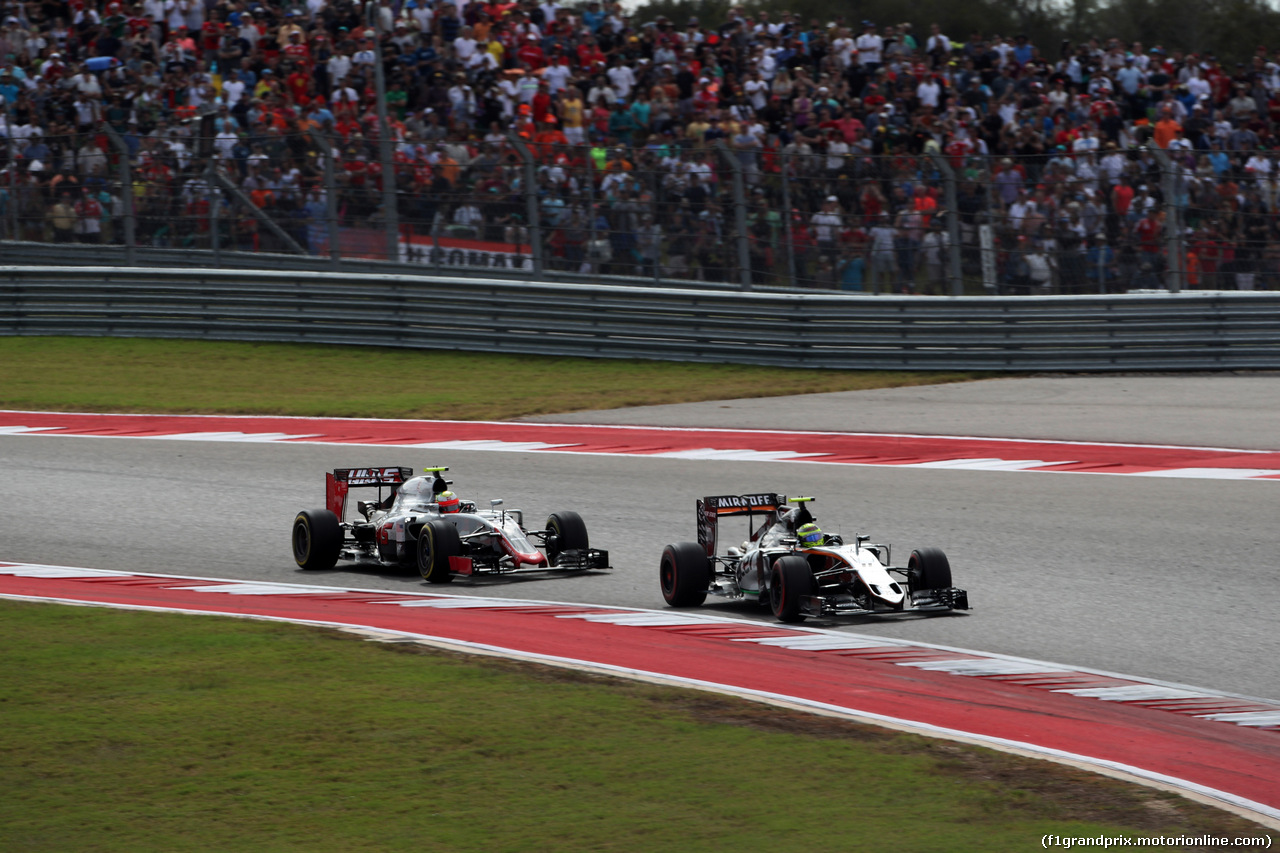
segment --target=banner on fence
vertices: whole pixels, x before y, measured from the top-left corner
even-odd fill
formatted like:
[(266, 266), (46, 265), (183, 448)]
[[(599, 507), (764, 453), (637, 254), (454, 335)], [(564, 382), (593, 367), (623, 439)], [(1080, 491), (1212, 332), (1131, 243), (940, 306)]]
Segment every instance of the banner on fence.
[[(523, 270), (531, 268), (531, 247), (526, 244), (504, 243), (454, 237), (433, 237), (429, 235), (402, 234), (399, 244), (400, 262), (421, 264), (432, 267), (465, 268), (475, 270)], [(339, 241), (342, 257), (349, 258), (386, 259), (386, 234), (380, 230), (343, 228), (339, 230)]]

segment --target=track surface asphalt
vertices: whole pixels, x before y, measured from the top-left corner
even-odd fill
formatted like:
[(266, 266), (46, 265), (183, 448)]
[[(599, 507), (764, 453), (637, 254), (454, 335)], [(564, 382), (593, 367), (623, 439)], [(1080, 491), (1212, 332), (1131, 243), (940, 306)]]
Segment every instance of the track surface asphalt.
[[(449, 592), (661, 609), (655, 566), (665, 543), (694, 539), (694, 501), (698, 496), (767, 490), (818, 496), (815, 511), (829, 532), (865, 532), (894, 545), (896, 559), (923, 545), (943, 548), (975, 609), (968, 614), (936, 618), (848, 619), (819, 627), (969, 648), (1201, 686), (1261, 698), (1280, 699), (1280, 581), (1277, 577), (1277, 480), (1228, 481), (574, 455), (145, 440), (111, 442), (0, 434), (0, 461), (7, 481), (0, 493), (0, 560), (385, 589), (422, 588), (420, 579), (345, 567), (317, 576), (297, 571), (288, 554), (288, 527), (297, 509), (323, 504), (323, 471), (337, 467), (382, 464), (449, 464), (457, 492), (481, 502), (495, 496), (527, 511), (535, 525), (551, 511), (577, 509), (586, 517), (594, 545), (610, 549), (615, 571), (583, 577), (452, 584)], [(914, 388), (559, 415), (547, 420), (956, 434), (1280, 449), (1280, 375), (1040, 377)], [(771, 617), (739, 604), (710, 604), (707, 611), (771, 622)]]

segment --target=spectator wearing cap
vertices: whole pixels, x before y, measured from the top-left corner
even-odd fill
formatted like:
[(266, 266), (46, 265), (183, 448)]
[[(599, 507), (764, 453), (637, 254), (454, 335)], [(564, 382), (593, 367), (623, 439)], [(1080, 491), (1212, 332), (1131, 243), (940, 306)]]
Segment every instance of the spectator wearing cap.
[(843, 216), (840, 210), (838, 197), (831, 195), (825, 198), (819, 210), (810, 217), (809, 223), (819, 251), (825, 254), (832, 254), (836, 249), (837, 238), (844, 226)]

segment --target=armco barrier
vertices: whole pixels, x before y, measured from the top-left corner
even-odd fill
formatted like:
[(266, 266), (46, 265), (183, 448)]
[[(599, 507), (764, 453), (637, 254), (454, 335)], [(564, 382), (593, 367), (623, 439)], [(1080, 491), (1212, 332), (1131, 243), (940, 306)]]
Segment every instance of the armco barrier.
[(344, 344), (568, 356), (653, 359), (852, 369), (910, 369), (990, 371), (1092, 371), (1280, 369), (1280, 293), (1199, 293), (1072, 297), (899, 297), (809, 293), (730, 292), (680, 288), (521, 282), (489, 279), (283, 271), (0, 266), (0, 334), (147, 337)]

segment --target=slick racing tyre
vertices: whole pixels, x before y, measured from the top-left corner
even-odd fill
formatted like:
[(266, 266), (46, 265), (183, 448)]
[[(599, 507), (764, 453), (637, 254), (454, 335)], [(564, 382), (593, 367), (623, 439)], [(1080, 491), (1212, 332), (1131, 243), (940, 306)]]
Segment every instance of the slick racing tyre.
[(561, 553), (574, 550), (585, 551), (589, 548), (589, 539), (585, 523), (578, 513), (569, 510), (551, 514), (546, 521), (546, 554), (550, 565), (554, 567), (558, 564)]
[(711, 570), (705, 551), (700, 544), (687, 542), (667, 545), (661, 557), (660, 568), (660, 583), (663, 597), (671, 607), (690, 607), (702, 604), (706, 597), (711, 578)]
[(910, 591), (944, 589), (952, 587), (951, 571), (947, 557), (941, 550), (934, 548), (921, 548), (912, 552), (908, 564), (908, 586)]
[(803, 557), (791, 555), (782, 557), (775, 561), (770, 577), (769, 594), (771, 610), (780, 621), (788, 623), (802, 622), (807, 617), (801, 613), (802, 597), (814, 594), (814, 578), (808, 563)]
[(438, 518), (423, 525), (419, 534), (417, 552), (417, 564), (421, 577), (429, 583), (440, 584), (448, 583), (453, 579), (450, 571), (449, 558), (459, 556), (461, 552), (461, 542), (455, 526)]
[(330, 570), (336, 565), (342, 545), (343, 535), (339, 520), (334, 513), (326, 509), (314, 509), (300, 511), (294, 521), (292, 532), (292, 544), (294, 557), (298, 566), (305, 570)]

